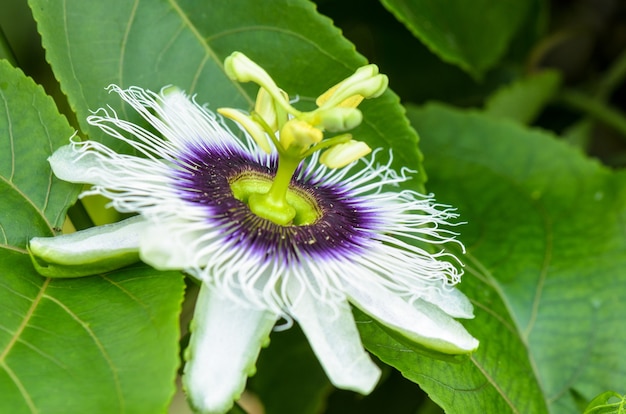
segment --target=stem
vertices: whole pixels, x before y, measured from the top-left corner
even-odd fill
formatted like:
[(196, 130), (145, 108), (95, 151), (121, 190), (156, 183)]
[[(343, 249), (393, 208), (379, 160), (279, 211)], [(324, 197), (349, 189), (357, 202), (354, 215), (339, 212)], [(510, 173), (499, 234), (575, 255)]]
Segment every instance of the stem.
[(608, 70), (605, 75), (600, 81), (595, 92), (595, 96), (602, 101), (606, 101), (613, 91), (623, 82), (626, 77), (626, 51), (624, 51), (615, 61)]
[(255, 193), (251, 195), (248, 200), (248, 204), (251, 211), (258, 216), (269, 220), (280, 225), (287, 225), (291, 224), (296, 216), (296, 209), (288, 203), (286, 196), (293, 175), (300, 162), (300, 158), (293, 158), (286, 156), (282, 156), (279, 160), (277, 173), (271, 186), (267, 193)]
[(275, 133), (269, 125), (265, 121), (257, 112), (253, 111), (251, 114), (251, 118), (259, 124), (264, 130), (267, 134), (274, 145), (279, 155), (283, 155), (284, 151), (281, 145), (275, 135)]
[(572, 90), (563, 90), (558, 98), (561, 102), (574, 109), (578, 110), (591, 117), (611, 127), (620, 133), (625, 140), (626, 138), (626, 117), (621, 112), (599, 100), (579, 92)]
[(301, 160), (299, 159), (294, 159), (284, 156), (279, 159), (277, 171), (272, 185), (267, 194), (268, 199), (278, 204), (286, 203), (286, 194), (292, 179), (294, 173)]
[(303, 159), (322, 149), (330, 147), (334, 145), (349, 142), (352, 138), (352, 134), (343, 134), (327, 139), (315, 145), (303, 154), (302, 157)]

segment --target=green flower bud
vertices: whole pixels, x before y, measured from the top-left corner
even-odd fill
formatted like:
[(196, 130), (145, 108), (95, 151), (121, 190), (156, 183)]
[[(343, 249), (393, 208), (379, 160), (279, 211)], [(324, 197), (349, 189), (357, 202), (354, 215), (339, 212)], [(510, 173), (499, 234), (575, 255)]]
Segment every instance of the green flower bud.
[(339, 107), (333, 107), (335, 108), (323, 109), (315, 112), (321, 126), (326, 130), (330, 132), (343, 132), (357, 127), (362, 121), (363, 117), (361, 111), (355, 108)]
[(340, 168), (349, 164), (370, 153), (371, 149), (368, 145), (360, 141), (352, 140), (348, 142), (335, 145), (324, 152), (320, 158), (320, 162), (330, 168)]

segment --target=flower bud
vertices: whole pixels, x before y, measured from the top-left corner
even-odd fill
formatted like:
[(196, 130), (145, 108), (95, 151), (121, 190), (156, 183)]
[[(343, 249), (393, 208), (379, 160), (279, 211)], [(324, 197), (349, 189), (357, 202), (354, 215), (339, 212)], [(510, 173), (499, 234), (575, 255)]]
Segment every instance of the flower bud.
[(316, 114), (320, 125), (326, 130), (330, 132), (341, 132), (353, 129), (362, 123), (362, 115), (361, 111), (355, 108), (341, 107), (335, 107), (333, 108), (318, 110)]
[(220, 108), (216, 111), (221, 115), (234, 121), (247, 131), (261, 149), (267, 153), (271, 153), (272, 149), (265, 132), (263, 128), (251, 118), (240, 111), (230, 108)]
[(258, 65), (241, 52), (234, 52), (224, 60), (224, 69), (228, 77), (239, 82), (249, 82), (251, 81), (259, 84), (268, 83), (274, 83), (265, 70)]
[(388, 80), (387, 76), (378, 73), (378, 66), (371, 64), (357, 69), (355, 73), (330, 89), (319, 97), (316, 101), (317, 105), (323, 108), (336, 107), (336, 106), (347, 107), (356, 107), (363, 98), (374, 98), (380, 96), (386, 89), (388, 85)]
[(363, 142), (352, 140), (350, 142), (338, 144), (330, 148), (323, 153), (320, 158), (320, 162), (330, 168), (341, 168), (362, 157), (370, 153), (371, 151), (370, 147)]
[(296, 115), (300, 113), (292, 107), (282, 91), (267, 72), (241, 52), (233, 52), (230, 56), (225, 59), (224, 66), (224, 70), (229, 78), (241, 82), (253, 82), (257, 84), (267, 92), (273, 99), (275, 103), (289, 113)]

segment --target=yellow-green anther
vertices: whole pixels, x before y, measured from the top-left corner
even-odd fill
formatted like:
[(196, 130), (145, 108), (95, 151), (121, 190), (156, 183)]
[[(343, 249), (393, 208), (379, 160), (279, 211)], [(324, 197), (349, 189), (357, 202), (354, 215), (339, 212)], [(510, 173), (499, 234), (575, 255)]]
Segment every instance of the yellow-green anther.
[(322, 109), (315, 111), (316, 117), (319, 123), (326, 131), (333, 132), (343, 132), (354, 128), (361, 124), (363, 118), (361, 111), (355, 108), (341, 107), (333, 107), (335, 108)]
[(364, 142), (351, 140), (350, 142), (338, 144), (330, 148), (323, 153), (320, 158), (320, 162), (330, 168), (341, 168), (355, 161), (371, 152), (371, 148), (366, 144)]
[(288, 120), (280, 131), (280, 143), (284, 150), (293, 155), (298, 156), (303, 153), (312, 145), (322, 141), (323, 137), (322, 131), (312, 126), (312, 125), (305, 121), (297, 119)]
[(296, 115), (301, 113), (291, 106), (288, 100), (283, 96), (282, 92), (266, 71), (241, 52), (235, 52), (225, 59), (224, 65), (224, 69), (228, 77), (239, 82), (254, 82), (269, 93), (276, 103), (289, 113)]
[(35, 237), (29, 242), (28, 249), (32, 261), (37, 272), (46, 277), (77, 277), (93, 275), (117, 269), (133, 263), (139, 261), (139, 236), (145, 227), (145, 220), (139, 216), (136, 216), (117, 223), (95, 227), (75, 233), (53, 237)]
[(166, 96), (173, 93), (181, 92), (181, 89), (176, 86), (170, 85), (171, 86), (164, 87), (161, 91), (161, 93), (165, 96)]
[(220, 108), (216, 111), (223, 116), (236, 122), (247, 131), (261, 149), (270, 155), (272, 148), (269, 142), (266, 134), (262, 126), (257, 123), (247, 115), (238, 110), (231, 108)]
[[(378, 73), (378, 67), (372, 64), (360, 68), (352, 75), (320, 96), (317, 101), (318, 106), (325, 108), (340, 106), (357, 106), (361, 98), (374, 98), (380, 96), (386, 89), (388, 85), (388, 80), (387, 76)], [(352, 101), (356, 101), (356, 105)]]
[[(260, 88), (255, 103), (255, 112), (260, 116), (261, 116), (268, 126), (276, 133), (288, 119), (288, 114), (279, 104), (278, 106), (273, 98), (264, 88)], [(284, 91), (280, 90), (283, 97), (288, 102), (288, 96)]]
[(258, 92), (256, 98), (254, 111), (260, 116), (261, 116), (268, 126), (274, 131), (278, 130), (277, 116), (273, 98), (271, 96), (265, 89), (261, 87)]

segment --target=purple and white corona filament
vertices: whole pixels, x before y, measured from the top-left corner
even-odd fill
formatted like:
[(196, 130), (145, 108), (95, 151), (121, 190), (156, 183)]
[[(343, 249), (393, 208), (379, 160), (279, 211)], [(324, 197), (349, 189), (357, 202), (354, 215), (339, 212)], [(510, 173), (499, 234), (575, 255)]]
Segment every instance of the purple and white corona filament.
[[(411, 340), (446, 353), (471, 353), (479, 344), (454, 318), (473, 318), (472, 305), (454, 286), (461, 280), (455, 257), (443, 251), (432, 255), (422, 246), (456, 241), (453, 233), (443, 228), (456, 216), (453, 211), (414, 191), (396, 189), (398, 184), (408, 179), (407, 172), (396, 172), (387, 164), (376, 164), (376, 152), (366, 160), (360, 157), (370, 149), (345, 134), (323, 140), (321, 133), (349, 130), (362, 120), (356, 106), (361, 99), (378, 96), (386, 88), (386, 80), (368, 65), (370, 73), (357, 72), (320, 100), (318, 110), (306, 113), (294, 109), (266, 73), (238, 53), (225, 65), (233, 80), (257, 82), (262, 88), (253, 114), (226, 109), (220, 112), (239, 123), (246, 134), (241, 140), (227, 130), (220, 118), (173, 87), (156, 93), (137, 88), (109, 87), (145, 119), (160, 136), (120, 118), (111, 110), (99, 109), (87, 121), (130, 146), (142, 156), (121, 154), (96, 141), (74, 142), (58, 150), (50, 159), (55, 174), (64, 180), (94, 184), (86, 194), (101, 194), (111, 199), (111, 205), (119, 211), (137, 213), (141, 218), (130, 226), (141, 259), (158, 269), (181, 269), (202, 282), (188, 353), (184, 384), (194, 407), (201, 413), (226, 412), (241, 393), (261, 347), (279, 318), (298, 321), (331, 381), (337, 386), (369, 394), (381, 373), (362, 348), (349, 303)], [(40, 240), (30, 244), (36, 256)]]

